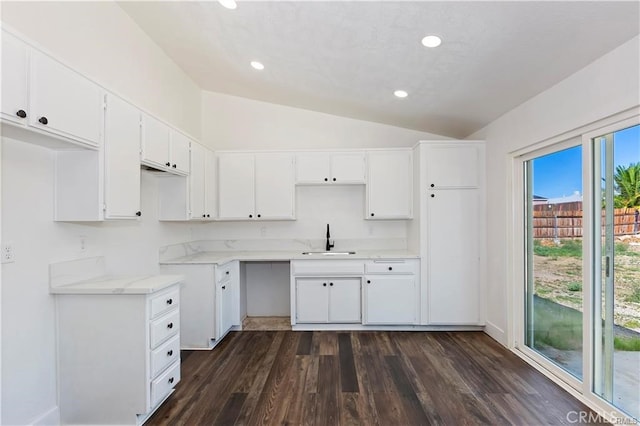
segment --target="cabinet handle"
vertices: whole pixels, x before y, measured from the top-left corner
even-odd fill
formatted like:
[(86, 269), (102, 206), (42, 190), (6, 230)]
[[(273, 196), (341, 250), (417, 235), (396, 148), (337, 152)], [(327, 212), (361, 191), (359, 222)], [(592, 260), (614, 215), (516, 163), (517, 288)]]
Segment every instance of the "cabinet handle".
[(371, 215), (372, 218), (374, 215), (374, 213), (369, 214)]
[(433, 184), (430, 184), (431, 189), (432, 188), (435, 187), (435, 184), (431, 183)]
[(142, 213), (140, 212), (142, 211), (139, 211), (134, 214), (139, 217), (140, 217)]
[(173, 350), (169, 350), (167, 353), (167, 356), (170, 357), (173, 355)]
[(173, 328), (173, 324), (172, 322), (168, 324), (167, 327), (167, 328), (171, 329)]
[(41, 124), (46, 125), (48, 124), (48, 120), (44, 115), (42, 118), (41, 116), (38, 120)]
[(435, 197), (435, 194), (432, 194), (430, 195), (432, 199), (433, 198)]
[(172, 384), (174, 382), (174, 378), (172, 377), (168, 379), (168, 383)]
[(222, 286), (222, 289), (225, 290), (226, 288), (226, 286)]
[(324, 181), (327, 182), (328, 180), (328, 178), (324, 178)]
[(331, 179), (335, 182), (336, 180), (336, 178)]
[(172, 166), (174, 169), (177, 168), (177, 164), (173, 164)]
[(326, 288), (327, 284), (328, 283), (323, 283), (323, 287), (324, 285)]
[(367, 283), (369, 284), (372, 282), (369, 280), (367, 280)]
[(167, 305), (171, 305), (173, 302), (172, 298), (168, 299), (167, 298), (166, 303)]
[(170, 162), (165, 163), (166, 166), (169, 167), (171, 166)]
[(392, 267), (388, 267), (388, 270), (391, 271), (394, 269)]
[(252, 218), (254, 216), (251, 214), (250, 213), (249, 218)]
[(27, 116), (26, 112), (23, 110), (21, 109), (16, 112), (16, 115), (21, 118), (26, 118)]
[(335, 284), (331, 283), (328, 285), (332, 286)]

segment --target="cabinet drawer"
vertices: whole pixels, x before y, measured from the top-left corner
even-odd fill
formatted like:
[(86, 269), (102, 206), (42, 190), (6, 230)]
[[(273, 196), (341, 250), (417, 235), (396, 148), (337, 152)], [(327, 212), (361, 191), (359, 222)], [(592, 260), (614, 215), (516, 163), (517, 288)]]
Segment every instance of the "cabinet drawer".
[(399, 260), (388, 260), (383, 261), (370, 261), (365, 264), (366, 273), (377, 273), (400, 274), (412, 274), (417, 272), (417, 261)]
[(179, 311), (176, 309), (168, 314), (150, 322), (150, 345), (151, 349), (155, 348), (162, 342), (178, 333), (180, 328), (179, 319), (180, 318)]
[(180, 341), (179, 336), (176, 336), (171, 339), (154, 350), (151, 354), (151, 377), (153, 378), (156, 376), (169, 365), (180, 358)]
[(161, 315), (175, 307), (179, 304), (179, 298), (180, 292), (178, 287), (173, 290), (159, 295), (151, 298), (151, 308), (150, 310), (151, 318), (155, 318)]
[(304, 260), (292, 262), (291, 268), (294, 275), (312, 276), (357, 275), (362, 275), (364, 272), (364, 265), (362, 261), (341, 260), (333, 261), (312, 260), (308, 261)]
[(180, 362), (177, 361), (163, 373), (151, 382), (151, 406), (154, 407), (171, 391), (180, 380)]

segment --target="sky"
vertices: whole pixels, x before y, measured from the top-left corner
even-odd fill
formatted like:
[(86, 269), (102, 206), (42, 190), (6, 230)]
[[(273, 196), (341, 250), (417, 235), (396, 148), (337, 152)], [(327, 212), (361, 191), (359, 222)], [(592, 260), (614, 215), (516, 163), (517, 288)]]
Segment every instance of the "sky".
[[(576, 190), (583, 194), (582, 185), (582, 147), (578, 146), (534, 159), (533, 168), (533, 191), (535, 195), (552, 198), (572, 195)], [(614, 133), (614, 166), (622, 165), (626, 166), (631, 163), (640, 162), (640, 124)]]

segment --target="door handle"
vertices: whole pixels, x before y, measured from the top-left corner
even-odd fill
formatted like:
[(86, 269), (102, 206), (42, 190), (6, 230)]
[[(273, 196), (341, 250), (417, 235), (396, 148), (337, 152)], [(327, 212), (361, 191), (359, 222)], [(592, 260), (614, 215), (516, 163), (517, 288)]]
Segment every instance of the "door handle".
[(606, 256), (605, 261), (605, 271), (607, 279), (609, 276), (610, 278), (610, 257), (608, 256)]

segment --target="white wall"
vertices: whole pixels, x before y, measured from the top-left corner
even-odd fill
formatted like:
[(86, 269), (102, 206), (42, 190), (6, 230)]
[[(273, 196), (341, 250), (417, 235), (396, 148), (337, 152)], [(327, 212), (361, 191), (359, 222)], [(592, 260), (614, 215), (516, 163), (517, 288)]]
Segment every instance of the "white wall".
[(581, 127), (612, 115), (640, 105), (640, 37), (635, 37), (568, 78), (509, 112), (473, 135), (469, 139), (485, 138), (487, 153), (487, 190), (488, 282), (487, 333), (506, 345), (509, 330), (512, 325), (507, 313), (507, 303), (511, 288), (522, 289), (522, 283), (511, 281), (508, 251), (509, 243), (508, 229), (512, 221), (511, 190), (511, 157), (510, 153)]
[(2, 23), (21, 33), (58, 59), (143, 109), (170, 123), (199, 139), (200, 134), (200, 89), (131, 19), (116, 3), (111, 1), (71, 2), (1, 2)]
[(202, 91), (202, 142), (214, 149), (293, 149), (411, 147), (420, 140), (441, 139), (449, 139), (441, 136), (377, 123), (347, 118), (218, 93)]

